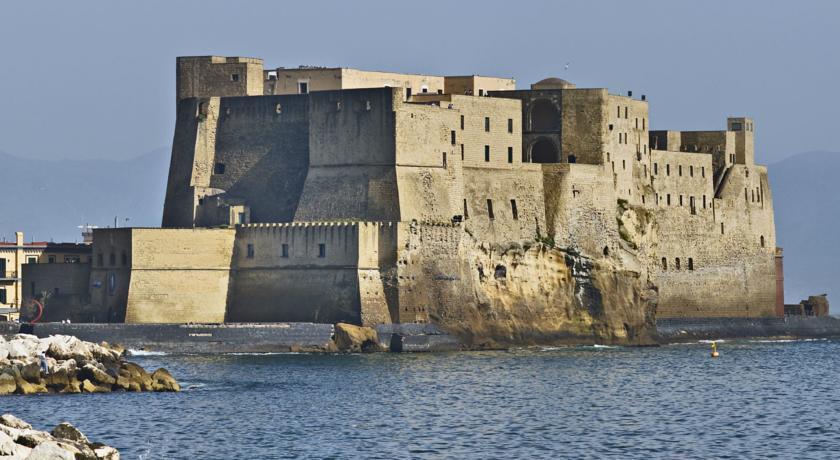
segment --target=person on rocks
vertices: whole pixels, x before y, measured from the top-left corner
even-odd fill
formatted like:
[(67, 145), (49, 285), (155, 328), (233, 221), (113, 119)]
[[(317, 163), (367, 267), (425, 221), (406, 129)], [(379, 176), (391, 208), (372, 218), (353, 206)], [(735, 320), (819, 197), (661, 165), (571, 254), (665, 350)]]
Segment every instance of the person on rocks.
[(42, 371), (44, 375), (48, 375), (49, 371), (47, 359), (45, 353), (43, 351), (39, 353), (40, 365), (41, 371)]

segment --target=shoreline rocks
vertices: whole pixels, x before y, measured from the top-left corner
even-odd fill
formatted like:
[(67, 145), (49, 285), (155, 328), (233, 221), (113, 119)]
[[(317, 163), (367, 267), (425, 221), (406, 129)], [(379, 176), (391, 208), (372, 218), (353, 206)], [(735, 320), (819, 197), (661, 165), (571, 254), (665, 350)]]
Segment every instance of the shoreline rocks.
[(71, 424), (64, 422), (55, 427), (50, 433), (34, 430), (30, 424), (10, 414), (0, 415), (0, 458), (42, 460), (50, 459), (120, 460), (120, 453), (114, 448), (101, 443), (91, 442), (87, 437)]
[(119, 347), (111, 347), (107, 343), (97, 344), (82, 341), (73, 336), (57, 335), (41, 339), (33, 335), (16, 334), (9, 341), (0, 336), (0, 395), (16, 394), (69, 393), (99, 393), (115, 391), (153, 391), (157, 392), (180, 391), (180, 386), (167, 370), (162, 368), (150, 373), (138, 365), (124, 360), (124, 350)]

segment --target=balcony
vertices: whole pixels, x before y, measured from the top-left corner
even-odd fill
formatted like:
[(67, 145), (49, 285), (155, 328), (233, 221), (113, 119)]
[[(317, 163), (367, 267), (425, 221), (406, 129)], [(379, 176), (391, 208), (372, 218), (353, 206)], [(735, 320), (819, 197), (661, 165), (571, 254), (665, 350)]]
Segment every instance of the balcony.
[(4, 273), (0, 273), (0, 282), (11, 282), (18, 281), (21, 279), (17, 277), (17, 273), (13, 272), (6, 272)]

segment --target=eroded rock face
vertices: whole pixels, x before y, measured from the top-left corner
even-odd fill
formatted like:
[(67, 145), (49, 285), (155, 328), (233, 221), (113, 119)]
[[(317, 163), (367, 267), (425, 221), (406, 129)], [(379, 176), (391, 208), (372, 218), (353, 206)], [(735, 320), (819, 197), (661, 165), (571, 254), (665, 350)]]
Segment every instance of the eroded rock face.
[(34, 430), (31, 425), (9, 414), (5, 414), (0, 419), (0, 458), (47, 460), (63, 459), (74, 460), (82, 459), (91, 460), (119, 460), (120, 456), (116, 449), (99, 443), (93, 443), (77, 429), (70, 424), (65, 422), (60, 424), (50, 433)]
[[(138, 365), (123, 361), (122, 354), (124, 350), (111, 348), (104, 343), (100, 345), (83, 341), (71, 336), (53, 336), (43, 339), (30, 335), (18, 334), (8, 341), (3, 341), (0, 345), (14, 351), (12, 359), (0, 361), (0, 395), (14, 394), (65, 393), (101, 393), (115, 390), (138, 391), (181, 391), (178, 382), (164, 369), (159, 369), (151, 375)], [(48, 372), (42, 370), (43, 364)], [(39, 353), (44, 353), (43, 359)]]
[(643, 274), (623, 267), (620, 262), (608, 257), (592, 259), (570, 250), (562, 250), (540, 242), (526, 245), (513, 244), (503, 248), (481, 244), (463, 245), (461, 250), (465, 252), (460, 270), (461, 292), (442, 292), (439, 296), (447, 300), (430, 305), (429, 319), (457, 336), (469, 347), (479, 348), (537, 344), (597, 343), (642, 345), (654, 343), (655, 327), (656, 290)]
[(372, 328), (343, 323), (338, 323), (335, 327), (335, 342), (339, 351), (348, 352), (366, 352), (381, 351), (378, 341), (378, 336), (376, 330)]

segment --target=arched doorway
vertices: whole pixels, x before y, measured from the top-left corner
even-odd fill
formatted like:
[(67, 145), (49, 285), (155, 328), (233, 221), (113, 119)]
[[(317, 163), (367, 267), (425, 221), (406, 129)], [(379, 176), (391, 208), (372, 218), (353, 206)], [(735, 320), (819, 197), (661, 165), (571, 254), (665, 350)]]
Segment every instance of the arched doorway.
[(552, 101), (541, 99), (533, 102), (531, 109), (531, 130), (538, 132), (555, 132), (560, 130), (560, 117), (558, 111)]
[(552, 141), (548, 139), (541, 139), (532, 144), (531, 150), (531, 162), (536, 163), (560, 163), (560, 155), (558, 149)]

